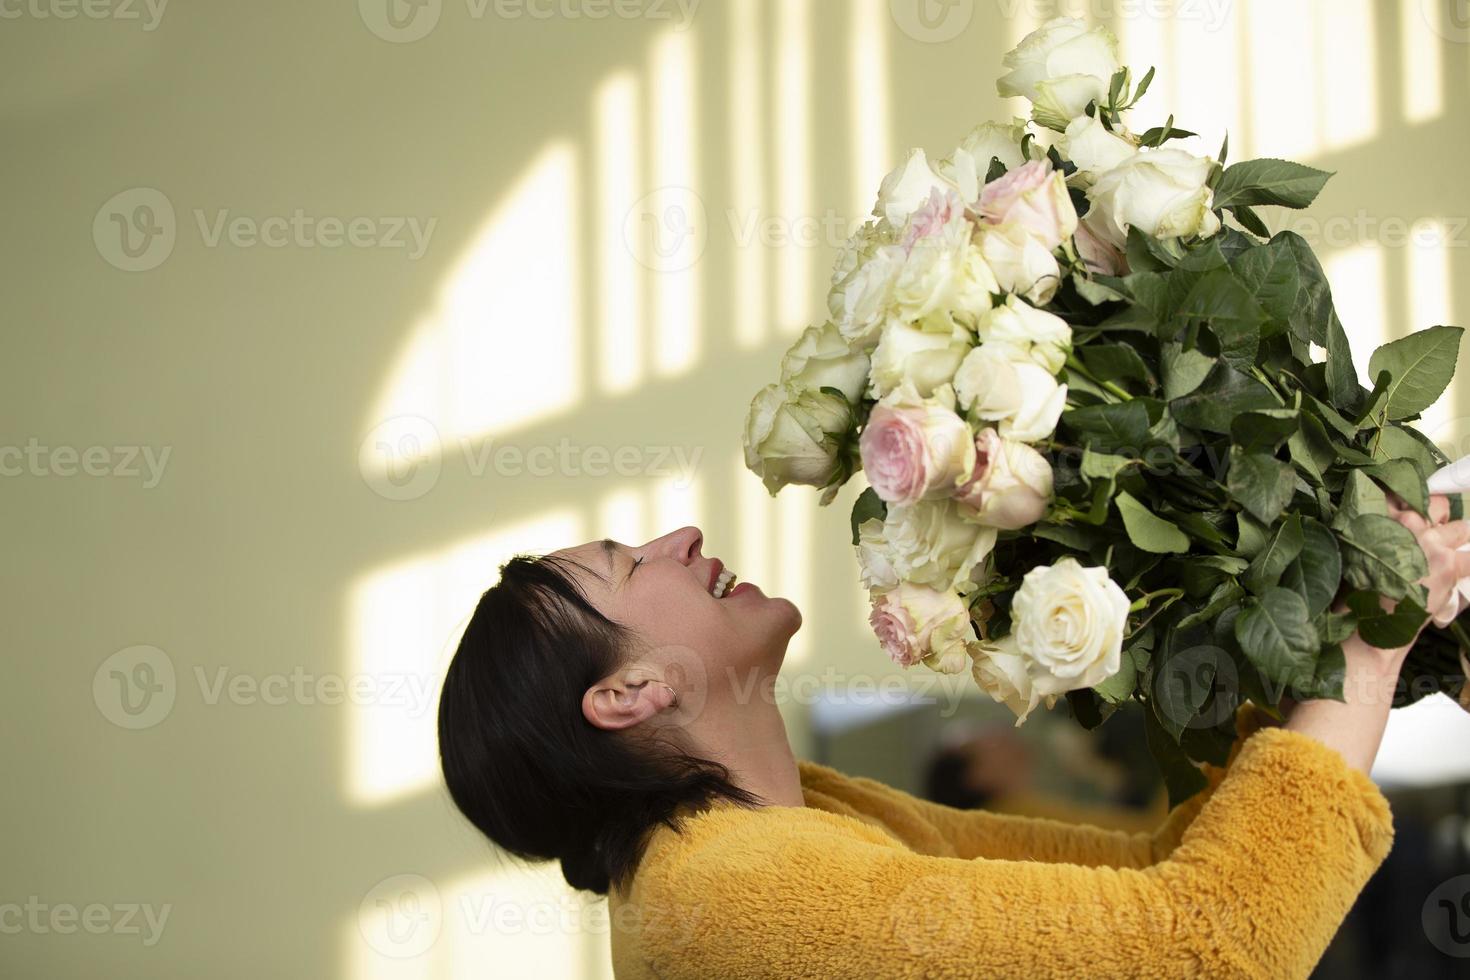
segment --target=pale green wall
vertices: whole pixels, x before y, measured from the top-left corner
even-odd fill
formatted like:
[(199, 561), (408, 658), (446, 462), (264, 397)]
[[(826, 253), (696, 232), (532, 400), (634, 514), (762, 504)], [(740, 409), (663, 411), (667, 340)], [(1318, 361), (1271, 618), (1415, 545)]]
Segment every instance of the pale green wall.
[[(144, 446), (172, 453), (156, 488), (130, 476), (63, 476), (65, 455), (42, 474), (0, 477), (6, 531), (0, 904), (171, 906), (161, 938), (21, 926), (0, 910), (0, 974), (19, 977), (520, 976), (541, 956), (540, 977), (603, 971), (605, 935), (584, 913), (572, 930), (474, 928), (460, 902), (506, 897), (534, 911), (560, 894), (536, 878), (491, 887), (465, 878), (489, 867), (487, 852), (422, 778), (385, 797), (362, 792), (391, 754), (421, 778), (425, 728), (387, 726), (386, 747), (367, 742), (385, 708), (335, 706), (290, 693), (282, 705), (207, 699), (194, 670), (264, 678), (431, 675), (470, 599), (508, 552), (455, 546), (549, 515), (600, 537), (607, 494), (628, 489), (651, 531), (692, 516), (734, 568), (759, 567), (757, 540), (780, 557), (807, 616), (793, 675), (896, 676), (866, 633), (845, 517), (855, 486), (824, 512), (807, 496), (765, 504), (734, 462), (746, 402), (774, 373), (790, 329), (742, 347), (736, 310), (758, 326), (776, 321), (778, 295), (804, 319), (819, 316), (831, 243), (768, 252), (739, 246), (725, 217), (745, 176), (761, 214), (859, 219), (884, 164), (909, 145), (945, 154), (973, 123), (1008, 111), (992, 92), (999, 58), (1047, 4), (959, 2), (928, 36), (887, 0), (845, 3), (754, 0), (753, 74), (732, 85), (731, 4), (707, 0), (668, 49), (665, 20), (470, 16), (462, 0), (446, 0), (436, 29), (413, 44), (380, 40), (349, 1), (172, 4), (158, 21), (38, 18), (51, 0), (0, 3), (4, 341), (3, 446)], [(1420, 3), (1270, 3), (1205, 4), (1219, 23), (1122, 18), (1118, 29), (1167, 73), (1149, 102), (1219, 140), (1215, 104), (1235, 104), (1234, 158), (1283, 154), (1338, 171), (1314, 215), (1455, 222), (1452, 247), (1329, 247), (1335, 284), (1355, 300), (1342, 314), (1363, 349), (1415, 326), (1410, 314), (1468, 320), (1464, 169), (1470, 68), (1463, 31), (1446, 18), (1438, 35), (1419, 17)], [(672, 111), (656, 99), (659, 53), (688, 45), (694, 130), (687, 147), (676, 125), (661, 137), (694, 153), (694, 185), (709, 217), (704, 256), (680, 274), (642, 273), (597, 226), (600, 181), (612, 167), (599, 145), (596, 105), (610, 79), (632, 85), (638, 158)], [(452, 450), (433, 489), (405, 502), (384, 499), (359, 467), (359, 447), (385, 416), (437, 400), (442, 434), (499, 411), (492, 436), (512, 444), (676, 445), (704, 450), (695, 502), (661, 509), (649, 478), (480, 476)], [(548, 317), (476, 315), (516, 288), (498, 261), (463, 271), (480, 233), (533, 171), (574, 194), (584, 219), (546, 255)], [(645, 300), (629, 322), (652, 324), (660, 289), (683, 283), (700, 299), (699, 356), (686, 370), (611, 392), (599, 380), (604, 261)], [(437, 218), (426, 254), (353, 247), (208, 247), (192, 214), (240, 213)], [(94, 243), (93, 220), (113, 195), (138, 186), (162, 191), (178, 214), (174, 252), (151, 271), (120, 272)], [(105, 717), (108, 657), (139, 644), (159, 648), (176, 671), (173, 709), (149, 728), (127, 731)], [(393, 959), (372, 943), (378, 883), (400, 873), (423, 877), (387, 890), (441, 901), (437, 939), (421, 957)], [(503, 391), (563, 391), (559, 407), (519, 424)], [(1443, 96), (1406, 121), (1404, 77), (1432, 78), (1437, 57)], [(447, 316), (462, 339), (494, 341), (478, 353), (432, 342)], [(849, 78), (853, 56), (878, 64), (872, 100)], [(564, 336), (581, 365), (568, 370), (538, 350)], [(730, 100), (750, 79), (761, 84), (754, 110), (731, 112)], [(764, 272), (765, 296), (736, 285), (743, 261)], [(745, 163), (731, 128), (744, 117), (758, 141)], [(789, 706), (793, 739), (810, 752), (804, 705)], [(1470, 394), (1463, 384), (1439, 434), (1447, 440)], [(424, 362), (404, 353), (415, 330), (430, 338)], [(811, 98), (783, 86), (806, 65)], [(875, 147), (859, 184), (853, 146)], [(652, 190), (658, 179), (640, 166), (627, 186)], [(792, 135), (809, 139), (810, 157), (790, 153)], [(531, 533), (537, 548), (573, 543)]]

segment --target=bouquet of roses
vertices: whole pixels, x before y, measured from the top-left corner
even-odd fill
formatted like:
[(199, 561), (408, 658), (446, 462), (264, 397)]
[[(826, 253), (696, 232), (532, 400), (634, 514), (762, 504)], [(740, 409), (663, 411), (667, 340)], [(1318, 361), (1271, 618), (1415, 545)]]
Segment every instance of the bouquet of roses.
[[(1341, 698), (1344, 641), (1355, 631), (1383, 648), (1407, 644), (1426, 622), (1425, 558), (1413, 534), (1389, 514), (1403, 507), (1428, 515), (1427, 478), (1449, 461), (1409, 423), (1438, 399), (1454, 374), (1461, 329), (1440, 325), (1382, 346), (1369, 359), (1370, 387), (1360, 385), (1324, 273), (1306, 240), (1290, 231), (1271, 235), (1257, 208), (1309, 206), (1331, 174), (1284, 160), (1262, 159), (1226, 165), (1228, 141), (1214, 160), (1169, 143), (1195, 135), (1166, 123), (1134, 133), (1124, 119), (1151, 82), (1121, 65), (1112, 33), (1058, 17), (1006, 54), (998, 92), (1030, 100), (1031, 118), (981, 124), (948, 157), (933, 163), (918, 149), (883, 180), (873, 214), (844, 247), (832, 276), (829, 321), (807, 328), (750, 407), (744, 437), (747, 464), (773, 494), (786, 483), (820, 487), (824, 506), (859, 467), (869, 482), (852, 509), (853, 542), (872, 602), (871, 627), (898, 664), (962, 673), (1019, 716), (1066, 696), (1076, 717), (1091, 728), (1129, 699), (1146, 703), (1151, 745), (1178, 795), (1198, 784), (1190, 760), (1221, 761), (1233, 737), (1234, 708), (1243, 698), (1274, 706), (1284, 696)], [(1464, 688), (1465, 630), (1454, 608), (1423, 632), (1407, 664), (1398, 703)]]

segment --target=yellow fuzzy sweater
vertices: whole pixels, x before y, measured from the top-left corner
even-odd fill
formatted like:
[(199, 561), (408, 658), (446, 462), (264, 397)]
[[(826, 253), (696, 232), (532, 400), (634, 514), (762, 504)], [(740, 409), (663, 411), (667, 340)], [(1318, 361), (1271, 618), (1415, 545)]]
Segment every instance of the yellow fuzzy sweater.
[(654, 832), (627, 894), (613, 889), (609, 901), (613, 965), (619, 980), (761, 977), (947, 978), (1256, 977), (1278, 979), (1307, 977), (1359, 892), (1390, 849), (1393, 833), (1388, 803), (1371, 781), (1329, 747), (1295, 731), (1263, 726), (1264, 717), (1247, 706), (1236, 719), (1239, 736), (1225, 769), (1205, 767), (1211, 788), (1178, 807), (1152, 834), (1132, 834), (1041, 819), (949, 808), (812, 762), (799, 762), (805, 807), (744, 808), (726, 802), (686, 817), (681, 834), (662, 826)]

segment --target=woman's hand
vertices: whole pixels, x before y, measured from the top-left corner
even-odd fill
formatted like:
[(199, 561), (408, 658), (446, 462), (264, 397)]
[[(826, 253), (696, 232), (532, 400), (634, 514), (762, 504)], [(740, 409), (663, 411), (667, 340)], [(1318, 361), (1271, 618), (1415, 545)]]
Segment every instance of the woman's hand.
[[(1343, 645), (1346, 668), (1343, 685), (1344, 702), (1317, 699), (1290, 705), (1286, 727), (1308, 735), (1339, 751), (1350, 765), (1366, 773), (1371, 767), (1381, 742), (1402, 664), (1414, 642), (1389, 650), (1372, 647), (1356, 631)], [(1459, 609), (1458, 581), (1470, 575), (1470, 553), (1457, 550), (1470, 541), (1470, 521), (1448, 521), (1449, 503), (1444, 496), (1431, 497), (1429, 521), (1403, 506), (1402, 502), (1390, 496), (1390, 514), (1415, 535), (1426, 558), (1430, 572), (1419, 582), (1428, 588), (1427, 611), (1437, 626), (1452, 621)], [(1391, 609), (1395, 603), (1384, 601), (1385, 608)]]
[(1461, 601), (1458, 585), (1461, 580), (1470, 577), (1470, 552), (1457, 550), (1470, 541), (1470, 521), (1449, 521), (1449, 502), (1447, 497), (1438, 494), (1430, 498), (1429, 519), (1406, 507), (1399, 498), (1391, 494), (1388, 499), (1389, 514), (1402, 525), (1415, 534), (1428, 562), (1429, 574), (1420, 582), (1428, 588), (1427, 611), (1435, 625), (1442, 627), (1453, 621), (1460, 611)]

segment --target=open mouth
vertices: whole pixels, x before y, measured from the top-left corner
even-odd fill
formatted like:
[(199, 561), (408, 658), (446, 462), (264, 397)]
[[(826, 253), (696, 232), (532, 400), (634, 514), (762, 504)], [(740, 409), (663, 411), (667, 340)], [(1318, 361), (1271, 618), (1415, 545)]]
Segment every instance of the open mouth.
[(722, 568), (716, 577), (710, 591), (715, 598), (723, 598), (728, 594), (736, 579), (736, 575), (729, 568)]

